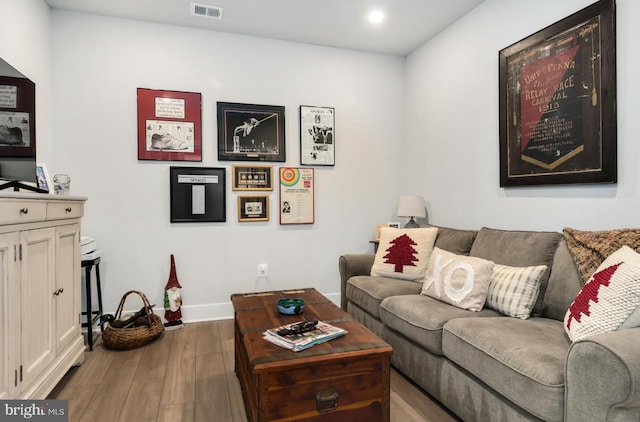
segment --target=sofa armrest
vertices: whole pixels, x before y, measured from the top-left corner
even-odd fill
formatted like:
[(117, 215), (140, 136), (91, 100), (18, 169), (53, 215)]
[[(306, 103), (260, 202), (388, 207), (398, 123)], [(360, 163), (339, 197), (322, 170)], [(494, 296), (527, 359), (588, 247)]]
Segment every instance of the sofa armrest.
[(346, 286), (347, 280), (353, 276), (362, 275), (369, 275), (375, 258), (375, 254), (346, 254), (339, 257), (339, 269), (341, 281), (341, 308), (346, 311), (347, 298), (346, 297)]
[(578, 341), (572, 344), (569, 350), (565, 367), (565, 422), (601, 421), (621, 421), (640, 420), (640, 327), (598, 335)]

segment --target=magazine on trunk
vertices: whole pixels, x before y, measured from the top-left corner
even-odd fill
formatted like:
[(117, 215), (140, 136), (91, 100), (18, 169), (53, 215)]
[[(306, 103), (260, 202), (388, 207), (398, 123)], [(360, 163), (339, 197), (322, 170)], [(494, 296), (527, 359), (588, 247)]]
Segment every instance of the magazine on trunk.
[(296, 323), (281, 326), (267, 330), (263, 334), (263, 338), (272, 343), (290, 350), (296, 351), (300, 351), (321, 343), (328, 341), (346, 334), (346, 330), (336, 327), (321, 321), (301, 321)]

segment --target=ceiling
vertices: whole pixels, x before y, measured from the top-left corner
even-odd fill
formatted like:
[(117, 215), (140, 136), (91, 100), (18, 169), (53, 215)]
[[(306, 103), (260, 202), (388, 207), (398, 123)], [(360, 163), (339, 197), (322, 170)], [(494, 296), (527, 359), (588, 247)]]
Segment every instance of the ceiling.
[[(267, 0), (57, 0), (45, 0), (51, 8), (82, 12), (232, 33), (371, 52), (405, 56), (464, 15), (484, 0)], [(207, 6), (223, 7), (222, 20), (191, 15), (191, 2)], [(370, 24), (365, 17), (372, 9), (380, 9), (386, 14), (385, 21), (376, 25)]]

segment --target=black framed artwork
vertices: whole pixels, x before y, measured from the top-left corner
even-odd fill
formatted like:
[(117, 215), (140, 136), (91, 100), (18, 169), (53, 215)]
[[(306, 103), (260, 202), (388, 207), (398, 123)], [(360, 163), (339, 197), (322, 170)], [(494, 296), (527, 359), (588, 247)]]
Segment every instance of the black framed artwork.
[(255, 161), (284, 162), (286, 158), (285, 131), (285, 106), (280, 106), (218, 102), (217, 107), (218, 141), (218, 159), (222, 161)]
[(170, 192), (171, 208), (170, 215), (171, 223), (192, 222), (226, 222), (226, 168), (186, 167), (171, 167), (170, 169)]
[(499, 52), (500, 142), (500, 187), (516, 186), (587, 183), (616, 183), (617, 177), (616, 71), (615, 0), (602, 0), (504, 49)]

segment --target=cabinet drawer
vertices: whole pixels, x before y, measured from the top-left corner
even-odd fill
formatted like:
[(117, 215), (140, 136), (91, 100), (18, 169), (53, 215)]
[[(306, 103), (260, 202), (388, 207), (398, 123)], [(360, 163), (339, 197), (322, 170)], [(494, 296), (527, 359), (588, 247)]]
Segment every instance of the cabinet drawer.
[(46, 218), (46, 202), (42, 201), (14, 200), (9, 199), (0, 202), (0, 224), (15, 224), (42, 221)]
[(47, 205), (47, 209), (46, 216), (47, 220), (56, 220), (74, 218), (79, 218), (83, 216), (84, 202), (80, 201), (49, 201)]

